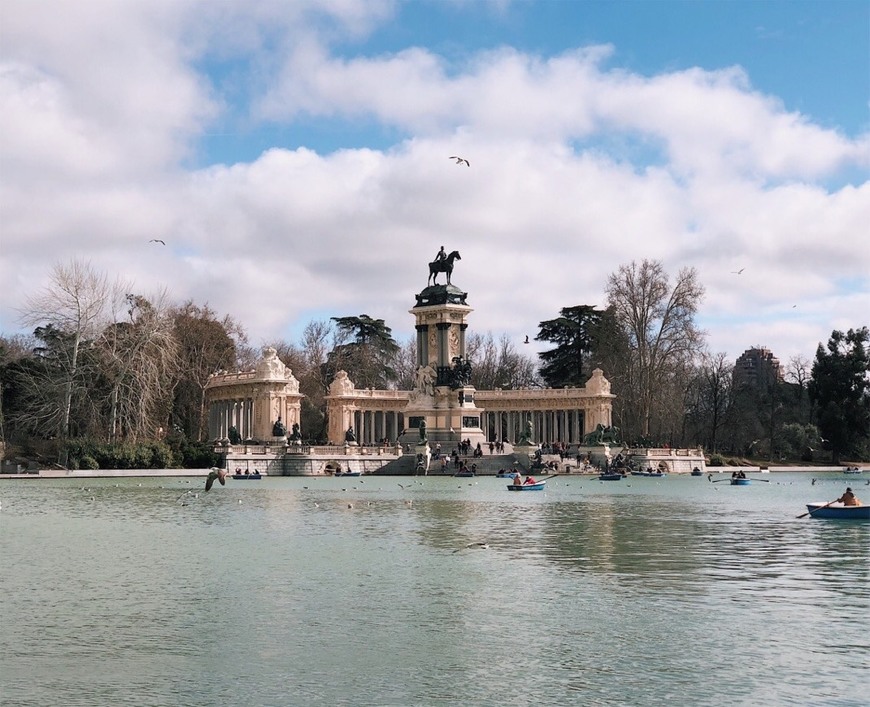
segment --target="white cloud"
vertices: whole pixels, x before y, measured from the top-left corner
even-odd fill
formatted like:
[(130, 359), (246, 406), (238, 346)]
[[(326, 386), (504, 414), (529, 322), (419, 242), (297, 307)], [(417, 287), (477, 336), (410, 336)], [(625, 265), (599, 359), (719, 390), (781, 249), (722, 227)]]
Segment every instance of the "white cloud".
[[(412, 335), (414, 294), (426, 285), (427, 264), (441, 244), (463, 253), (453, 281), (468, 291), (473, 330), (522, 338), (567, 305), (603, 303), (606, 276), (631, 259), (661, 258), (669, 271), (696, 266), (708, 292), (700, 315), (709, 325), (711, 349), (737, 355), (754, 344), (768, 345), (783, 360), (799, 352), (810, 358), (832, 329), (864, 325), (870, 305), (870, 253), (864, 243), (870, 215), (870, 183), (829, 190), (822, 182), (847, 167), (868, 167), (868, 137), (853, 139), (785, 111), (776, 98), (759, 94), (739, 67), (709, 73), (698, 69), (647, 77), (605, 67), (613, 48), (598, 45), (548, 59), (507, 48), (477, 55), (465, 66), (452, 65), (422, 47), (377, 57), (336, 56), (328, 48), (338, 35), (362, 36), (394, 11), (393, 3), (331, 3), (329, 25), (319, 4), (258, 3), (254, 8), (226, 3), (82, 3), (82, 13), (46, 14), (44, 4), (12, 3), (4, 15), (0, 77), (0, 155), (4, 174), (0, 190), (0, 331), (15, 330), (15, 307), (46, 280), (53, 262), (79, 256), (134, 281), (143, 293), (166, 286), (177, 301), (190, 298), (244, 322), (254, 343), (292, 336), (308, 319), (364, 313), (384, 318), (401, 339)], [(184, 167), (189, 148), (231, 98), (200, 69), (205, 58), (232, 63), (235, 83), (250, 80), (252, 118), (284, 122), (289, 132), (297, 115), (370, 119), (413, 136), (385, 151), (351, 148), (322, 155), (309, 148), (268, 150), (253, 161), (191, 170)], [(450, 162), (452, 153), (471, 159), (470, 169)], [(147, 243), (161, 237), (167, 247)]]

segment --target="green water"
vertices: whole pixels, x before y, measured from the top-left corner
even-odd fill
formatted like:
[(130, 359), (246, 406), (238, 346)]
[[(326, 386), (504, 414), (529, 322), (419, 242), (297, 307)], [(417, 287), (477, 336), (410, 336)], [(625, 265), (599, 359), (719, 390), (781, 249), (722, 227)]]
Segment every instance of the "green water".
[(0, 705), (24, 705), (870, 705), (870, 523), (796, 519), (808, 502), (833, 500), (849, 485), (870, 504), (866, 479), (840, 475), (781, 474), (743, 488), (709, 482), (706, 477), (632, 478), (618, 483), (559, 476), (542, 492), (508, 493), (505, 480), (490, 478), (265, 478), (260, 481), (233, 481), (204, 494), (202, 478), (0, 480)]

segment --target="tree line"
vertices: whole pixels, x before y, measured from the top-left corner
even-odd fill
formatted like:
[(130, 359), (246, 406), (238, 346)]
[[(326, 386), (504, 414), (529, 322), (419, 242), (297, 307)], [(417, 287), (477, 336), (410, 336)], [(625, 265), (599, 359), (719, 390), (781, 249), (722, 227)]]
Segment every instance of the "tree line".
[[(868, 458), (870, 451), (870, 366), (867, 327), (832, 332), (826, 346), (819, 345), (813, 362), (798, 356), (787, 363), (784, 378), (761, 375), (750, 384), (735, 385), (734, 366), (723, 353), (710, 352), (695, 319), (705, 291), (694, 268), (683, 268), (672, 278), (659, 261), (645, 260), (620, 266), (607, 280), (605, 308), (579, 304), (561, 309), (555, 318), (541, 322), (535, 340), (552, 345), (535, 359), (521, 352), (507, 335), (469, 334), (466, 343), (467, 358), (472, 364), (470, 384), (479, 389), (583, 386), (594, 368), (602, 368), (615, 393), (614, 420), (626, 442), (642, 445), (703, 446), (709, 453), (772, 459)], [(249, 343), (243, 324), (194, 302), (172, 303), (167, 292), (137, 293), (131, 285), (111, 280), (85, 262), (75, 261), (54, 266), (49, 285), (26, 300), (20, 320), (33, 334), (0, 336), (0, 437), (6, 445), (6, 455), (52, 460), (62, 465), (99, 467), (210, 466), (214, 461), (207, 434), (206, 383), (213, 372), (252, 369), (260, 355)], [(411, 390), (414, 384), (417, 341), (397, 342), (384, 320), (361, 314), (308, 322), (298, 342), (269, 341), (300, 383), (302, 432), (312, 443), (326, 440), (325, 396), (336, 373), (343, 368), (360, 388)]]

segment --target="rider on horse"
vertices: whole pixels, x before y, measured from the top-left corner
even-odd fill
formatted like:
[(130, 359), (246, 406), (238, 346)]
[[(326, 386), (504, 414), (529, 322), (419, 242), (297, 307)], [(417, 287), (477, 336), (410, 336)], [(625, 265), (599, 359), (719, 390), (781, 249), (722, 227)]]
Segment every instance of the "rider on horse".
[(442, 272), (446, 273), (447, 284), (450, 284), (455, 259), (460, 261), (461, 257), (458, 251), (453, 251), (447, 255), (443, 245), (435, 258), (433, 262), (429, 263), (429, 280), (433, 285), (437, 283), (437, 273)]

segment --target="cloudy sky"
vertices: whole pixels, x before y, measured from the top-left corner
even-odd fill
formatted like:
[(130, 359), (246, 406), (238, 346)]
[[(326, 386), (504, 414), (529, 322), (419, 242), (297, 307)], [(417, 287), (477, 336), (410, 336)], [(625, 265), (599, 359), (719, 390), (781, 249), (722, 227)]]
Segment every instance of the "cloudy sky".
[[(869, 0), (686, 2), (667, 1), (399, 0), (75, 0), (2, 0), (0, 21), (0, 333), (18, 333), (21, 301), (44, 285), (53, 265), (79, 258), (131, 282), (142, 295), (166, 288), (175, 301), (193, 299), (245, 324), (252, 344), (296, 339), (310, 320), (362, 314), (385, 319), (400, 342), (413, 335), (413, 296), (426, 285), (427, 265), (441, 245), (462, 253), (452, 281), (468, 293), (471, 330), (521, 340), (566, 305), (604, 305), (606, 276), (635, 259), (658, 258), (672, 275), (687, 265), (696, 268), (707, 290), (699, 316), (712, 350), (735, 356), (755, 345), (769, 346), (783, 362), (798, 354), (809, 358), (833, 330), (867, 325), (870, 318), (870, 4)], [(448, 159), (461, 154), (470, 168)]]

